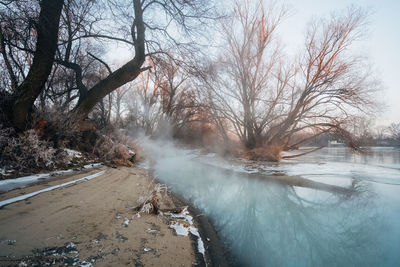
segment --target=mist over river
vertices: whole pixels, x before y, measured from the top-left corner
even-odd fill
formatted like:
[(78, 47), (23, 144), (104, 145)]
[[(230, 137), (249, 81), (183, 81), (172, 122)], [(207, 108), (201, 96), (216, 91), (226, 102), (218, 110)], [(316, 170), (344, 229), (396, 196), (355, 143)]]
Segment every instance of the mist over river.
[(171, 190), (189, 200), (209, 218), (232, 258), (233, 263), (238, 266), (400, 266), (400, 148), (372, 148), (367, 155), (351, 154), (346, 148), (326, 148), (298, 158), (283, 161), (279, 164), (262, 164), (246, 161), (221, 159), (214, 154), (203, 154), (197, 150), (179, 149), (170, 144), (149, 142), (144, 146), (149, 158), (148, 167), (153, 169), (155, 177), (169, 186)]

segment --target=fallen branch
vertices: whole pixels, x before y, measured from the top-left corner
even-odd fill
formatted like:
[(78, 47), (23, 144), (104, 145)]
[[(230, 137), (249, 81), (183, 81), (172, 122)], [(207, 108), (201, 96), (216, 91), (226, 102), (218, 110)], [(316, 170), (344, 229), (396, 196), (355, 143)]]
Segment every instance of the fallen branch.
[(324, 183), (315, 181), (298, 176), (274, 175), (267, 175), (256, 173), (237, 172), (232, 170), (216, 166), (202, 162), (200, 164), (207, 166), (208, 169), (215, 169), (216, 171), (225, 173), (231, 176), (236, 175), (249, 178), (250, 179), (257, 179), (287, 186), (294, 186), (314, 189), (328, 192), (336, 194), (351, 194), (357, 191), (352, 187), (346, 188), (348, 187), (343, 187)]

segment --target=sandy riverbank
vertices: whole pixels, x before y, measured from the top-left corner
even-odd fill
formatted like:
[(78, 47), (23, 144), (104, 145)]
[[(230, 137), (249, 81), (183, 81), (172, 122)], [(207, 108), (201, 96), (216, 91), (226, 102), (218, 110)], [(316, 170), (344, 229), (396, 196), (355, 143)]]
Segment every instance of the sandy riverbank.
[[(45, 261), (50, 263), (58, 261), (60, 265), (77, 263), (78, 266), (87, 263), (91, 263), (95, 266), (121, 266), (125, 265), (140, 266), (189, 266), (201, 264), (195, 243), (189, 236), (177, 236), (174, 230), (170, 228), (168, 219), (163, 216), (144, 214), (140, 217), (131, 218), (134, 213), (131, 208), (138, 205), (138, 199), (147, 192), (151, 186), (151, 179), (147, 176), (146, 171), (136, 168), (120, 168), (116, 169), (103, 167), (77, 175), (49, 181), (23, 189), (19, 189), (0, 195), (0, 200), (6, 199), (89, 175), (106, 169), (105, 174), (91, 180), (46, 192), (25, 200), (5, 206), (0, 211), (0, 266), (17, 265), (23, 261), (27, 263)], [(170, 196), (162, 200), (164, 206), (171, 208), (176, 207)], [(128, 219), (132, 219), (127, 226), (123, 224)]]

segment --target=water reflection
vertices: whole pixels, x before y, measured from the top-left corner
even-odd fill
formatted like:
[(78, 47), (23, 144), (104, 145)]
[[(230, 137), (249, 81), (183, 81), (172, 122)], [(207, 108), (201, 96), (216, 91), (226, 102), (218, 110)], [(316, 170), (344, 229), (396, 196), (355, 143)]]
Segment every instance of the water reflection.
[(176, 154), (157, 158), (153, 166), (155, 175), (170, 186), (172, 190), (179, 193), (207, 215), (211, 220), (235, 259), (235, 264), (239, 266), (373, 266), (382, 265), (384, 257), (381, 232), (384, 228), (384, 214), (374, 205), (374, 195), (365, 183), (353, 183), (354, 189), (351, 194), (337, 194), (304, 188), (279, 185), (258, 179), (250, 179), (242, 175), (208, 168), (192, 160), (192, 156)]
[[(379, 250), (375, 242), (379, 236), (376, 231), (372, 231), (375, 227), (379, 227), (380, 221), (376, 208), (371, 214), (371, 203), (368, 198), (364, 198), (359, 195), (355, 198), (346, 196), (346, 198), (327, 196), (326, 193), (315, 197), (316, 201), (310, 200), (298, 194), (294, 188), (286, 186), (273, 186), (263, 183), (250, 181), (242, 183), (242, 188), (235, 192), (237, 198), (231, 200), (235, 203), (228, 209), (235, 209), (228, 217), (215, 214), (216, 224), (225, 238), (232, 246), (232, 250), (237, 257), (238, 265), (257, 266), (376, 266), (376, 261), (379, 257)], [(364, 254), (368, 251), (368, 256)]]
[(294, 159), (293, 162), (319, 162), (323, 163), (330, 162), (345, 162), (359, 164), (378, 166), (389, 167), (393, 167), (400, 170), (400, 148), (390, 147), (372, 147), (367, 150), (367, 153), (363, 154), (353, 153), (348, 149), (344, 147), (338, 147), (336, 148), (325, 148), (314, 153), (309, 154), (305, 156)]

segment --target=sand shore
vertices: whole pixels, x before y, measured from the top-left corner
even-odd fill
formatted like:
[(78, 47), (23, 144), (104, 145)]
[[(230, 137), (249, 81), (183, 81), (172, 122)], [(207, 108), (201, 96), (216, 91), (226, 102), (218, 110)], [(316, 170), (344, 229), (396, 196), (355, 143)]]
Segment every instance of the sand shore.
[[(86, 176), (104, 170), (104, 174), (92, 180), (70, 185), (37, 195), (28, 199), (7, 205), (0, 209), (0, 266), (18, 266), (18, 264), (29, 266), (34, 263), (55, 263), (59, 265), (94, 266), (181, 266), (205, 265), (198, 253), (195, 240), (189, 236), (178, 236), (169, 226), (170, 221), (165, 216), (146, 214), (132, 218), (134, 214), (132, 207), (138, 206), (138, 199), (151, 188), (152, 181), (144, 170), (135, 167), (129, 168), (111, 168), (101, 167), (86, 172), (54, 179), (22, 189), (14, 190), (0, 195), (0, 201)], [(166, 207), (172, 208), (176, 206), (168, 195), (161, 203)]]

